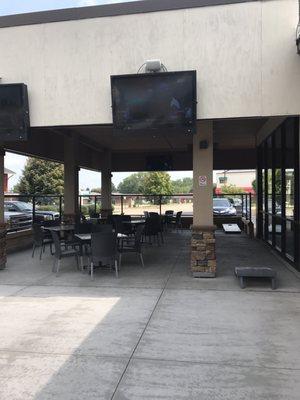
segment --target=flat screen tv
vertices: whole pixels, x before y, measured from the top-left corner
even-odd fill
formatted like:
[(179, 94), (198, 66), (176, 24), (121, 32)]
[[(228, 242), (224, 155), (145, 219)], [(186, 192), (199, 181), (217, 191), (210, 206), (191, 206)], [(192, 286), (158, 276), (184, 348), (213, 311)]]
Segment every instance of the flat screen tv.
[(0, 141), (20, 141), (27, 139), (30, 126), (27, 88), (26, 84), (0, 84)]
[(145, 170), (148, 171), (171, 171), (174, 169), (173, 166), (173, 159), (171, 155), (161, 154), (157, 155), (146, 156), (146, 165)]
[(164, 129), (172, 129), (187, 133), (194, 133), (196, 125), (196, 71), (183, 71), (179, 72), (170, 72), (111, 76), (113, 122), (114, 129), (120, 131), (144, 131)]

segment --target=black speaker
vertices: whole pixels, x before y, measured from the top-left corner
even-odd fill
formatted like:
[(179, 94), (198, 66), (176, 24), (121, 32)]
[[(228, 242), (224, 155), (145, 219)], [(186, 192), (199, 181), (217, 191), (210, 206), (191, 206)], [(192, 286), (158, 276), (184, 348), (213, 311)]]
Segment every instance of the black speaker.
[(206, 140), (202, 140), (201, 142), (200, 140), (199, 147), (201, 149), (207, 149), (208, 147), (208, 141)]
[(29, 110), (27, 86), (22, 83), (17, 84), (0, 84), (0, 141), (23, 141), (27, 140), (30, 129)]

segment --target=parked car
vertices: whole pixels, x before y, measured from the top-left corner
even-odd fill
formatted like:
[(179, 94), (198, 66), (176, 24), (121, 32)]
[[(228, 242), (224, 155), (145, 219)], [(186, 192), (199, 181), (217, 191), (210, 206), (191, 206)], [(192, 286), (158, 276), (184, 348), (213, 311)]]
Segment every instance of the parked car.
[(22, 230), (31, 228), (32, 224), (32, 215), (31, 215), (24, 213), (16, 212), (12, 211), (12, 212), (4, 210), (4, 220), (7, 226), (7, 230), (8, 232)]
[(236, 216), (237, 214), (236, 209), (232, 204), (227, 198), (213, 198), (213, 213), (214, 215), (231, 216)]
[(242, 199), (240, 198), (233, 198), (233, 205), (236, 207), (241, 207), (242, 205)]
[[(33, 207), (31, 203), (24, 202), (20, 201), (5, 201), (4, 203), (5, 209), (5, 211), (12, 212), (17, 212), (22, 213), (28, 215), (28, 214), (32, 217), (33, 211)], [(40, 210), (36, 207), (35, 214), (36, 219), (41, 220), (58, 220), (60, 217), (59, 213), (54, 211), (50, 211)]]

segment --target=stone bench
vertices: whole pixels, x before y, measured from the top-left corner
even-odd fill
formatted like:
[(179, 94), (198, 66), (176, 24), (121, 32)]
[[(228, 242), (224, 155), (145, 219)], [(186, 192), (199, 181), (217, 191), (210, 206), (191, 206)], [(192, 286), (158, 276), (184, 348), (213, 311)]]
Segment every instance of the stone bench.
[(240, 283), (241, 288), (244, 289), (246, 286), (245, 282), (245, 278), (253, 277), (254, 278), (270, 278), (271, 280), (271, 284), (272, 290), (275, 290), (277, 286), (277, 276), (276, 271), (269, 267), (236, 267), (235, 270), (235, 274), (238, 278)]

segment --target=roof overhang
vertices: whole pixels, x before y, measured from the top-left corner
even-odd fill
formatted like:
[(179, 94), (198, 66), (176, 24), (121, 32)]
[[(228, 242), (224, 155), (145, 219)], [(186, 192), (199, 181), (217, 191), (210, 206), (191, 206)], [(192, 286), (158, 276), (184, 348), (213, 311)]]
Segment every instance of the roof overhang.
[(145, 13), (195, 8), (213, 6), (228, 5), (233, 4), (262, 1), (260, 0), (141, 0), (143, 1), (138, 1), (110, 4), (95, 6), (71, 8), (29, 13), (4, 16), (0, 16), (0, 28), (27, 25), (42, 24), (58, 22), (107, 17)]

